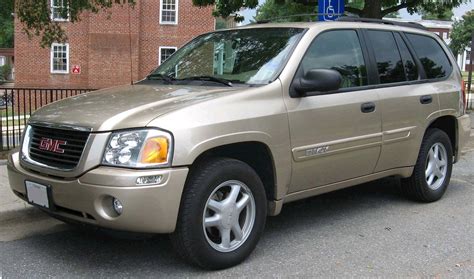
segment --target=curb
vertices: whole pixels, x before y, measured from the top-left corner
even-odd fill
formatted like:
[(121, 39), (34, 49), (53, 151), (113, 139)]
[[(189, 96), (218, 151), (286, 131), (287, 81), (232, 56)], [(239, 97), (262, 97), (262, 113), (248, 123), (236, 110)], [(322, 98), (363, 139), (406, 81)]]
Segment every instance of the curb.
[(0, 166), (7, 165), (7, 160), (0, 160)]

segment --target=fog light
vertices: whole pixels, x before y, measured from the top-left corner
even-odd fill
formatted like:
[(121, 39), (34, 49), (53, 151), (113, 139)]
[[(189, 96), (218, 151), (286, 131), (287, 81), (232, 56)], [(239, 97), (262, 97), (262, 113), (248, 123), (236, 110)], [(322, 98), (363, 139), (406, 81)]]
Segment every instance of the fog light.
[(113, 207), (115, 211), (118, 215), (121, 215), (123, 212), (123, 206), (121, 202), (116, 198), (113, 198)]
[(148, 176), (138, 177), (136, 181), (137, 186), (138, 185), (142, 185), (159, 184), (162, 180), (162, 175), (154, 175), (152, 176)]

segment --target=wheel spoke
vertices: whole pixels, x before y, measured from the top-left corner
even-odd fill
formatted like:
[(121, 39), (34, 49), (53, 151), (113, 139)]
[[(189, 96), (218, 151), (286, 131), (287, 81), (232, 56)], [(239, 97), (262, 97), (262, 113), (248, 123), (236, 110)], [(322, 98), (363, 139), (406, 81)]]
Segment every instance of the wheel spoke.
[(221, 220), (220, 216), (216, 214), (216, 215), (210, 217), (206, 217), (204, 223), (205, 227), (218, 227), (220, 224), (220, 220)]
[(429, 154), (429, 161), (432, 162), (435, 158), (434, 151), (434, 147), (430, 149)]
[(437, 159), (438, 159), (439, 155), (439, 147), (440, 146), (436, 145), (434, 147), (434, 158)]
[(229, 248), (230, 246), (230, 234), (231, 230), (229, 229), (222, 229), (221, 231), (220, 229), (221, 239), (221, 245), (226, 248)]
[(243, 236), (242, 230), (239, 224), (237, 223), (232, 227), (232, 231), (234, 235), (236, 241), (237, 240), (239, 241), (242, 240)]
[(241, 189), (241, 186), (235, 184), (231, 186), (231, 190), (229, 195), (226, 199), (226, 202), (229, 201), (233, 203), (236, 203), (237, 199)]
[(222, 203), (212, 199), (210, 199), (208, 203), (208, 208), (217, 213), (221, 212), (223, 207)]
[(429, 177), (433, 172), (433, 164), (432, 162), (428, 162), (428, 166), (426, 170), (425, 171), (425, 177)]
[(239, 213), (247, 206), (250, 201), (250, 199), (249, 195), (245, 194), (244, 194), (241, 199), (237, 202), (237, 209)]
[(440, 167), (442, 167), (446, 166), (447, 162), (446, 164), (446, 160), (442, 159), (438, 161), (439, 168)]
[(433, 172), (429, 177), (427, 181), (427, 182), (428, 185), (432, 185), (433, 181), (435, 177), (435, 175)]

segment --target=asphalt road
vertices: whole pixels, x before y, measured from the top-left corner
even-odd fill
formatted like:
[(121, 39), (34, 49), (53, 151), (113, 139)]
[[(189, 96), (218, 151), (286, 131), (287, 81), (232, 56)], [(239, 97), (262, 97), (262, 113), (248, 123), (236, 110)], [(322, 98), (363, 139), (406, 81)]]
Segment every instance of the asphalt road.
[[(423, 204), (407, 200), (399, 192), (397, 179), (386, 179), (310, 199), (285, 205), (280, 216), (268, 218), (265, 232), (257, 248), (248, 260), (236, 267), (222, 271), (210, 272), (199, 270), (184, 264), (173, 252), (167, 236), (127, 239), (114, 237), (102, 232), (80, 230), (76, 228), (62, 225), (59, 230), (28, 236), (17, 240), (0, 242), (0, 278), (63, 277), (181, 277), (191, 276), (214, 277), (285, 277), (289, 276), (306, 277), (365, 277), (370, 276), (397, 277), (430, 276), (474, 278), (474, 194), (473, 181), (474, 152), (470, 151), (455, 167), (451, 184), (443, 199), (435, 203)], [(47, 218), (35, 209), (30, 209), (28, 215), (20, 222), (33, 222)]]

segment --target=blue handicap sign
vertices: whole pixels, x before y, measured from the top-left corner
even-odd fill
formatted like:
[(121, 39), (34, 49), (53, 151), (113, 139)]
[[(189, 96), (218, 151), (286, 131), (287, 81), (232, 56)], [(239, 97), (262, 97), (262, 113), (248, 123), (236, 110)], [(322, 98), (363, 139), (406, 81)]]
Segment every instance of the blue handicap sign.
[(318, 13), (320, 14), (318, 17), (320, 22), (321, 21), (333, 21), (337, 19), (338, 17), (344, 13), (344, 0), (319, 0), (318, 3)]

